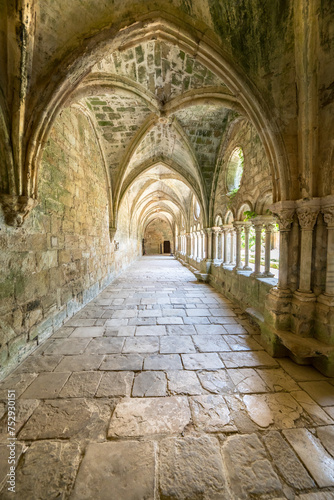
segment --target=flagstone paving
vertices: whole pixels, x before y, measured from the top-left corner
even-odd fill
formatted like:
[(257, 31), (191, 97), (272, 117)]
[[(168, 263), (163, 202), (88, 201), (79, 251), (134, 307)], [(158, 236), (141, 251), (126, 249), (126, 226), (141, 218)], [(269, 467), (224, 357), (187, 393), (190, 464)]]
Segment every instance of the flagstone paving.
[[(43, 499), (186, 500), (273, 499), (328, 500), (334, 498), (334, 379), (327, 378), (311, 367), (297, 365), (287, 358), (273, 359), (263, 350), (259, 333), (238, 307), (207, 284), (198, 283), (190, 272), (170, 256), (143, 257), (133, 264), (98, 296), (46, 341), (0, 384), (0, 498), (27, 500)], [(9, 455), (6, 402), (8, 390), (16, 390), (16, 494), (8, 491), (7, 479)]]

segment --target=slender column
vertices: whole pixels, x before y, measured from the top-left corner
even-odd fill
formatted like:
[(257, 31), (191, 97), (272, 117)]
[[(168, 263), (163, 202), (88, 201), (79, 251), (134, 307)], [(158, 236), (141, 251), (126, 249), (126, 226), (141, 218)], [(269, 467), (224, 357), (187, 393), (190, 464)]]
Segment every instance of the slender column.
[(234, 265), (235, 261), (234, 260), (234, 230), (232, 227), (229, 232), (230, 234), (230, 260), (229, 264), (232, 265)]
[(229, 264), (228, 249), (228, 237), (229, 227), (225, 227), (223, 228), (224, 234), (224, 254), (223, 265), (227, 265)]
[(326, 278), (326, 282), (325, 295), (329, 296), (334, 297), (334, 206), (329, 207), (325, 207), (322, 211), (324, 215), (324, 220), (327, 225), (328, 234), (327, 245), (327, 255)]
[(201, 235), (200, 231), (198, 231), (197, 236), (197, 249), (198, 247), (197, 256), (197, 261), (201, 260), (202, 258), (202, 248)]
[(224, 257), (223, 252), (224, 254), (224, 232), (222, 228), (221, 227), (218, 236), (218, 259), (221, 261), (223, 261)]
[(274, 274), (270, 272), (270, 264), (271, 244), (271, 238), (273, 227), (273, 223), (268, 222), (270, 223), (265, 223), (265, 270), (262, 276), (267, 277), (272, 277), (275, 275)]
[(191, 254), (191, 235), (192, 234), (188, 233), (186, 235), (186, 254), (187, 258), (189, 258)]
[(243, 269), (243, 266), (241, 260), (241, 233), (243, 225), (243, 223), (236, 220), (233, 224), (235, 230), (236, 236), (236, 264), (234, 268), (235, 271)]
[(257, 277), (258, 277), (262, 276), (261, 269), (260, 271), (261, 261), (261, 238), (263, 225), (263, 221), (260, 219), (255, 218), (252, 221), (255, 231), (255, 268), (253, 274), (252, 272), (252, 276)]
[(206, 259), (207, 243), (207, 235), (205, 231), (203, 230), (201, 231), (202, 239), (202, 259)]
[(252, 223), (244, 223), (244, 227), (245, 241), (245, 266), (244, 264), (243, 270), (252, 270), (252, 269), (249, 265), (249, 235), (251, 224)]
[(313, 230), (319, 211), (319, 207), (309, 206), (302, 206), (297, 209), (298, 218), (301, 228), (301, 247), (300, 264), (299, 285), (298, 292), (309, 294), (312, 293), (311, 286), (312, 251)]
[(205, 252), (205, 258), (208, 260), (212, 260), (213, 252), (213, 232), (212, 228), (207, 228), (204, 230)]
[(193, 233), (194, 241), (194, 260), (196, 260), (198, 256), (198, 242), (197, 233), (195, 233), (197, 232)]
[(213, 257), (214, 261), (217, 261), (218, 259), (218, 237), (219, 233), (218, 232), (218, 228), (213, 228)]

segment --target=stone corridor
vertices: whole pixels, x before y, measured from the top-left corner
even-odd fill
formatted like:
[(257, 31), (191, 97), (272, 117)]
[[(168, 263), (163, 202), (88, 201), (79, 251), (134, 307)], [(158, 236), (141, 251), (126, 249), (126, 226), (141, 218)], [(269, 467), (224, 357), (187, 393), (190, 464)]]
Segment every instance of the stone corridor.
[[(40, 346), (0, 386), (1, 438), (0, 469), (1, 499), (83, 499), (146, 500), (152, 499), (216, 500), (254, 498), (273, 499), (328, 500), (334, 498), (334, 379), (325, 377), (311, 367), (296, 365), (287, 358), (273, 359), (262, 349), (258, 332), (249, 324), (243, 312), (208, 285), (197, 283), (192, 274), (172, 257), (150, 256), (135, 262), (97, 297)], [(8, 491), (6, 481), (8, 448), (6, 401), (8, 390), (16, 390), (16, 454), (18, 461), (15, 495)]]

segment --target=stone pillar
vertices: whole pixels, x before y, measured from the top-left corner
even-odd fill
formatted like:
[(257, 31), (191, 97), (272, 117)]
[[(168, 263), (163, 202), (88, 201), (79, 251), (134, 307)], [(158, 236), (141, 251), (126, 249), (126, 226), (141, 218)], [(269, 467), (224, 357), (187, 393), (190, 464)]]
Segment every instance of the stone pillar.
[(243, 270), (252, 270), (252, 269), (249, 265), (249, 235), (251, 224), (252, 223), (247, 222), (242, 226), (244, 227), (245, 241), (245, 264), (243, 268)]
[(236, 264), (234, 268), (235, 271), (242, 270), (243, 266), (241, 260), (241, 233), (243, 226), (243, 222), (237, 221), (236, 220), (233, 224), (235, 230), (236, 236)]
[(212, 260), (213, 256), (213, 232), (212, 228), (206, 228), (204, 231), (205, 251), (205, 258), (208, 260)]
[(197, 256), (198, 252), (198, 242), (197, 233), (195, 232), (193, 233), (194, 245), (194, 251), (193, 256), (194, 260), (196, 260), (198, 255)]
[(220, 228), (218, 234), (217, 232), (218, 244), (218, 250), (217, 259), (220, 261), (224, 260), (223, 259), (223, 246), (224, 240), (223, 242), (224, 237), (224, 233)]
[(301, 247), (300, 262), (299, 285), (298, 292), (306, 295), (312, 294), (311, 285), (312, 254), (312, 248), (313, 230), (319, 211), (319, 206), (315, 206), (314, 204), (302, 203), (297, 209), (297, 214), (301, 229)]
[(324, 220), (327, 225), (328, 236), (327, 243), (327, 257), (326, 276), (326, 280), (325, 295), (333, 298), (334, 300), (334, 205), (329, 207), (324, 207), (322, 210), (324, 216)]
[(261, 239), (263, 224), (263, 222), (261, 218), (254, 218), (252, 221), (255, 231), (255, 266), (254, 271), (251, 276), (257, 277), (261, 277), (262, 275), (260, 268), (261, 264)]
[(201, 233), (202, 237), (202, 260), (207, 258), (207, 253), (206, 255), (207, 249), (207, 234), (204, 229), (203, 231), (202, 229)]
[(186, 255), (187, 259), (189, 259), (191, 254), (191, 235), (192, 234), (188, 233), (186, 235)]
[[(288, 285), (288, 281), (289, 261), (288, 257), (289, 251), (289, 235), (291, 228), (295, 211), (295, 208), (289, 207), (286, 208), (278, 206), (277, 207), (273, 206), (273, 213), (277, 216), (277, 220), (279, 227), (279, 236), (280, 240), (279, 245), (279, 273), (278, 284), (277, 288), (280, 292), (285, 293), (290, 293)], [(294, 205), (294, 202), (290, 202), (291, 205)]]
[(271, 243), (271, 237), (272, 231), (274, 226), (272, 222), (265, 222), (264, 226), (265, 228), (265, 270), (263, 274), (261, 275), (264, 277), (272, 277), (275, 275), (274, 274), (270, 272), (270, 265)]
[(223, 265), (227, 265), (229, 264), (228, 251), (228, 235), (229, 227), (227, 226), (228, 227), (223, 227), (224, 237), (224, 250)]
[(235, 264), (234, 255), (234, 229), (233, 227), (229, 229), (230, 239), (230, 256), (229, 265), (233, 265)]
[(197, 261), (200, 261), (202, 258), (202, 247), (201, 234), (199, 230), (197, 233)]

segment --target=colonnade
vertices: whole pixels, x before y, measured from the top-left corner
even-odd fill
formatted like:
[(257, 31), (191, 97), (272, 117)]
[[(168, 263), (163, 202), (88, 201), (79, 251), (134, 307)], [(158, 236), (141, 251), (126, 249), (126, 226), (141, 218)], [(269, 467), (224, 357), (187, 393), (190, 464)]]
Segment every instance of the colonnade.
[[(180, 253), (189, 259), (199, 262), (204, 259), (213, 261), (214, 265), (220, 265), (227, 268), (231, 268), (236, 271), (251, 271), (252, 269), (249, 264), (249, 239), (250, 229), (253, 225), (255, 232), (255, 267), (252, 275), (256, 277), (270, 277), (274, 276), (270, 271), (271, 235), (274, 227), (275, 221), (271, 216), (259, 216), (249, 221), (236, 221), (230, 224), (220, 226), (211, 228), (206, 228), (184, 234), (179, 236)], [(262, 231), (265, 231), (265, 267), (264, 272), (261, 272), (261, 254), (262, 246), (261, 241)], [(243, 261), (241, 252), (242, 242), (242, 235), (244, 233), (245, 251)]]

